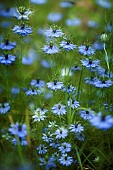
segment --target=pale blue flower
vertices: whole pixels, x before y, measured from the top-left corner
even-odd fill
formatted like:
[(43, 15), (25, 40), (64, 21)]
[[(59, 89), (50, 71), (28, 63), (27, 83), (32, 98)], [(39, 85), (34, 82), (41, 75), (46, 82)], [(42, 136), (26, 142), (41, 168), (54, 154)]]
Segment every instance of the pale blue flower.
[(62, 103), (59, 103), (55, 105), (51, 108), (51, 111), (56, 115), (60, 115), (58, 116), (62, 115), (65, 115), (66, 113), (66, 106), (61, 104)]
[(55, 132), (54, 134), (56, 135), (56, 139), (60, 139), (65, 138), (68, 136), (68, 130), (67, 129), (63, 127), (59, 127)]
[(62, 154), (62, 155), (59, 159), (59, 163), (64, 166), (65, 165), (66, 166), (70, 166), (73, 162), (73, 158), (67, 155), (69, 154), (66, 153)]
[(66, 142), (65, 142), (61, 143), (61, 144), (58, 148), (61, 153), (64, 153), (72, 151), (71, 150), (71, 144)]

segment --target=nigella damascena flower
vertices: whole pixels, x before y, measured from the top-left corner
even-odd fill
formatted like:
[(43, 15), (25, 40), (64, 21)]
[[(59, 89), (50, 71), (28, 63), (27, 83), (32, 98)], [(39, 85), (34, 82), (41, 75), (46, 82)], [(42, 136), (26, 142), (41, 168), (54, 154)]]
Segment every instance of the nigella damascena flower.
[(71, 43), (71, 42), (67, 40), (68, 41), (64, 41), (60, 42), (60, 46), (67, 51), (74, 50), (76, 47), (77, 46)]
[(40, 144), (37, 148), (38, 153), (41, 154), (46, 154), (47, 152), (47, 148), (44, 144)]
[(74, 18), (72, 19), (67, 19), (66, 21), (66, 25), (71, 26), (80, 26), (81, 24), (81, 20), (78, 18)]
[(48, 1), (46, 0), (30, 0), (30, 2), (36, 4), (41, 4), (39, 5), (44, 4)]
[(15, 12), (15, 8), (11, 8), (7, 7), (7, 8), (0, 10), (0, 16), (8, 18), (12, 17), (14, 12)]
[(63, 17), (62, 13), (49, 13), (47, 17), (49, 21), (56, 22), (57, 22), (62, 19), (62, 15)]
[(15, 48), (16, 47), (16, 43), (14, 42), (10, 42), (7, 38), (6, 41), (0, 44), (0, 49), (5, 50), (11, 50)]
[(96, 0), (96, 3), (100, 6), (107, 9), (112, 7), (112, 5), (109, 1), (108, 3), (108, 0)]
[(82, 45), (77, 48), (80, 50), (78, 50), (80, 54), (82, 54), (86, 56), (87, 54), (89, 56), (94, 54), (95, 53), (95, 49), (93, 47), (89, 46)]
[(61, 153), (64, 153), (72, 151), (71, 150), (71, 144), (66, 142), (65, 142), (61, 143), (61, 144), (58, 148)]
[(64, 34), (61, 29), (51, 28), (50, 26), (50, 29), (46, 30), (45, 29), (44, 35), (47, 37), (56, 37), (54, 38), (62, 37), (63, 33)]
[(0, 113), (2, 114), (6, 114), (10, 109), (10, 104), (6, 102), (4, 103), (0, 103)]
[(102, 116), (102, 112), (99, 112), (96, 116), (89, 120), (92, 126), (95, 126), (97, 129), (108, 130), (108, 129), (113, 127), (113, 117), (110, 115), (105, 115), (107, 116), (103, 115)]
[(84, 80), (86, 84), (94, 85), (94, 83), (99, 79), (96, 77), (86, 77)]
[(73, 85), (68, 85), (68, 87), (65, 87), (61, 90), (63, 91), (69, 93), (67, 94), (74, 93), (76, 91), (76, 87), (72, 86)]
[(94, 68), (98, 66), (99, 66), (100, 62), (99, 60), (92, 60), (88, 58), (84, 59), (86, 60), (81, 60), (83, 66), (85, 66), (87, 68)]
[(89, 120), (93, 118), (94, 118), (95, 114), (94, 115), (94, 111), (92, 111), (89, 107), (88, 110), (81, 110), (79, 113), (81, 117), (85, 120)]
[(38, 108), (34, 111), (34, 115), (32, 117), (34, 120), (34, 122), (38, 121), (39, 123), (42, 119), (43, 121), (46, 117), (45, 113), (49, 111), (48, 110), (39, 108)]
[(29, 19), (29, 15), (33, 14), (32, 13), (32, 11), (28, 9), (24, 8), (26, 7), (20, 6), (21, 7), (17, 8), (17, 14), (14, 16), (19, 20), (28, 20)]
[(74, 161), (72, 157), (71, 157), (67, 155), (69, 154), (66, 153), (62, 154), (62, 156), (58, 159), (60, 160), (58, 160), (60, 164), (64, 166), (65, 165), (66, 166), (70, 166), (73, 162)]
[(30, 96), (34, 95), (41, 94), (41, 90), (33, 89), (32, 88), (30, 89), (25, 91), (26, 95)]
[(79, 102), (70, 98), (69, 97), (68, 103), (68, 107), (71, 107), (73, 109), (78, 108), (80, 106)]
[(60, 3), (60, 7), (65, 8), (72, 7), (75, 3), (71, 1), (67, 2), (69, 1), (63, 1)]
[(7, 130), (13, 135), (15, 135), (19, 137), (19, 138), (23, 138), (24, 137), (27, 135), (27, 129), (26, 124), (19, 124), (17, 121), (15, 125), (14, 123), (11, 124), (9, 129)]
[(59, 82), (55, 80), (54, 82), (48, 82), (47, 85), (48, 88), (56, 91), (57, 90), (61, 90), (64, 86), (63, 82)]
[(45, 86), (45, 82), (42, 80), (38, 80), (40, 79), (34, 80), (34, 79), (30, 82), (31, 86), (32, 86), (41, 88)]
[(71, 71), (75, 72), (76, 71), (82, 70), (82, 68), (77, 65), (75, 65), (71, 67)]
[(62, 103), (59, 103), (55, 105), (51, 108), (51, 110), (55, 115), (62, 115), (66, 114), (66, 106), (61, 104)]
[(46, 45), (41, 49), (43, 50), (45, 54), (54, 54), (59, 52), (60, 51), (59, 47), (58, 47), (54, 45)]
[(17, 25), (11, 30), (15, 31), (13, 32), (23, 36), (27, 36), (27, 35), (32, 33), (32, 31), (31, 27), (27, 26), (26, 26), (23, 24), (19, 26)]
[(80, 124), (71, 124), (69, 127), (70, 132), (78, 133), (82, 133), (80, 132), (84, 131), (84, 127)]
[(28, 143), (26, 139), (24, 138), (26, 137), (19, 137), (18, 139), (14, 138), (12, 139), (12, 143), (15, 145), (19, 144), (23, 146), (29, 145), (28, 144)]
[(111, 79), (105, 80), (101, 80), (97, 79), (94, 83), (93, 85), (96, 87), (101, 88), (107, 88), (113, 85), (113, 81), (109, 80)]
[(6, 54), (1, 56), (0, 57), (0, 63), (5, 65), (9, 65), (13, 63), (15, 61), (16, 57), (10, 54)]
[(63, 127), (59, 127), (55, 132), (54, 134), (56, 135), (56, 139), (62, 139), (63, 137), (63, 139), (67, 137), (68, 135), (68, 130), (67, 129)]

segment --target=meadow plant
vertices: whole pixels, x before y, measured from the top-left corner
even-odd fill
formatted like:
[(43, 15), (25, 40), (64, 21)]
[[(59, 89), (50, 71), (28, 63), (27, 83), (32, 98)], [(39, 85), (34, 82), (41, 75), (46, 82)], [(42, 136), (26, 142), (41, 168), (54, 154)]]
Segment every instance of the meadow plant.
[(1, 23), (0, 28), (2, 31), (0, 38), (0, 115), (1, 119), (0, 128), (0, 169), (6, 169), (10, 170), (14, 169), (29, 170), (48, 170), (52, 169), (57, 170), (77, 169), (83, 170), (87, 169), (92, 170), (111, 170), (113, 166), (113, 156), (112, 152), (113, 146), (113, 61), (112, 57), (113, 55), (113, 20), (112, 7), (113, 3), (108, 0), (96, 0), (92, 1), (86, 0), (86, 2), (74, 0), (60, 0), (56, 1), (48, 0), (28, 0), (24, 2), (15, 3), (3, 2), (0, 5), (0, 17), (2, 22), (8, 22), (11, 24), (5, 26)]

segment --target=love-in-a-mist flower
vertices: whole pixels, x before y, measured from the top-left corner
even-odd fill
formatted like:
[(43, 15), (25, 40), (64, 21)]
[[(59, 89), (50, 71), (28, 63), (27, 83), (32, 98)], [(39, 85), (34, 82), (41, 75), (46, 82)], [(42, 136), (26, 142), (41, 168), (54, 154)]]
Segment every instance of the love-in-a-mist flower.
[(84, 129), (84, 127), (80, 124), (71, 124), (69, 127), (70, 132), (79, 133), (81, 133)]
[(7, 38), (6, 41), (0, 44), (0, 49), (5, 50), (11, 50), (15, 48), (16, 46), (16, 42), (10, 42)]
[(70, 107), (74, 109), (79, 107), (80, 106), (79, 102), (70, 98), (68, 100), (68, 107)]
[(30, 2), (36, 4), (40, 4), (41, 5), (46, 3), (48, 1), (46, 0), (30, 0)]
[(66, 25), (71, 26), (80, 26), (81, 24), (81, 20), (78, 18), (74, 18), (72, 19), (67, 19), (66, 21)]
[(27, 26), (23, 24), (22, 25), (18, 26), (20, 25), (17, 25), (12, 29), (14, 33), (16, 33), (22, 36), (27, 36), (27, 35), (32, 33), (32, 31), (31, 27)]
[(60, 42), (60, 46), (67, 51), (74, 50), (76, 47), (77, 46), (73, 44), (69, 41), (71, 40), (66, 40), (68, 41), (62, 41)]
[(89, 120), (93, 118), (94, 118), (95, 114), (94, 115), (94, 110), (93, 112), (90, 108), (87, 110), (81, 110), (79, 113), (81, 117), (85, 120)]
[(55, 105), (51, 108), (51, 110), (55, 115), (62, 115), (66, 114), (66, 106), (61, 104), (62, 103), (59, 103)]
[(38, 108), (34, 111), (34, 115), (32, 117), (34, 120), (34, 122), (38, 121), (39, 122), (45, 119), (46, 118), (46, 114), (45, 116), (46, 112), (48, 112), (48, 110), (39, 108)]
[(50, 27), (50, 29), (46, 30), (45, 29), (44, 35), (47, 37), (56, 37), (54, 38), (62, 37), (63, 33), (64, 34), (61, 29), (58, 29)]
[(96, 0), (96, 3), (100, 6), (104, 8), (108, 8), (107, 9), (112, 7), (112, 4), (107, 0)]
[(86, 84), (94, 85), (98, 79), (97, 77), (86, 77), (84, 80)]
[(46, 45), (42, 48), (41, 48), (44, 52), (46, 54), (55, 54), (59, 52), (60, 52), (60, 50), (58, 46), (54, 45), (52, 44), (54, 43), (50, 43), (50, 45)]
[(28, 144), (28, 143), (25, 137), (20, 137), (17, 139), (18, 138), (13, 138), (12, 141), (13, 144), (15, 145), (19, 144), (23, 146), (29, 145)]
[(95, 51), (95, 49), (93, 47), (84, 45), (82, 45), (78, 47), (78, 49), (79, 53), (84, 55), (87, 56), (85, 55), (89, 56), (94, 55)]
[(0, 57), (0, 63), (5, 65), (9, 65), (13, 63), (15, 61), (16, 57), (10, 54), (5, 54), (1, 56)]
[(61, 90), (64, 86), (63, 82), (59, 82), (55, 80), (54, 82), (48, 82), (47, 85), (48, 88), (56, 91), (57, 90)]
[(85, 66), (87, 68), (94, 68), (98, 66), (99, 66), (100, 62), (99, 60), (94, 60), (87, 58), (85, 60), (81, 60), (83, 66)]
[(9, 129), (7, 130), (13, 135), (15, 135), (19, 137), (20, 138), (22, 138), (26, 136), (27, 134), (27, 128), (26, 124), (19, 124), (17, 121), (16, 124), (11, 123), (13, 124), (11, 124)]
[(113, 117), (110, 115), (102, 115), (102, 112), (99, 112), (96, 116), (89, 120), (92, 126), (94, 126), (99, 129), (105, 130), (109, 130), (108, 129), (113, 127)]
[(74, 4), (74, 2), (68, 1), (70, 2), (66, 1), (62, 1), (60, 4), (60, 7), (65, 8), (72, 7)]
[(71, 150), (71, 144), (66, 142), (63, 142), (58, 148), (61, 153), (64, 153), (72, 151)]
[(58, 13), (52, 12), (53, 13), (49, 13), (47, 17), (49, 21), (56, 22), (60, 21), (61, 20), (63, 16), (62, 13)]
[(44, 85), (45, 87), (45, 82), (42, 80), (38, 79), (36, 80), (34, 79), (30, 82), (31, 86), (42, 88)]
[(41, 94), (41, 90), (40, 89), (36, 89), (30, 88), (32, 89), (29, 89), (25, 91), (26, 95), (30, 96), (34, 95)]
[(62, 154), (62, 155), (59, 159), (59, 163), (64, 166), (65, 165), (66, 166), (70, 166), (73, 162), (73, 158), (67, 155), (69, 154), (66, 153)]
[(6, 102), (2, 103), (0, 103), (0, 114), (6, 114), (10, 109), (10, 104)]
[(46, 154), (47, 152), (47, 148), (44, 144), (40, 144), (37, 148), (38, 153), (41, 154)]
[(55, 132), (54, 134), (56, 135), (56, 139), (60, 139), (65, 138), (68, 136), (68, 130), (67, 129), (63, 127), (59, 127)]
[(31, 13), (33, 12), (29, 9), (24, 8), (26, 7), (20, 6), (21, 7), (17, 8), (17, 14), (14, 16), (19, 20), (29, 20), (29, 15), (33, 14)]
[(109, 80), (111, 79), (105, 80), (101, 80), (97, 79), (94, 83), (93, 85), (96, 87), (101, 88), (108, 88), (113, 85), (113, 81)]
[(72, 86), (73, 85), (68, 85), (68, 87), (65, 87), (61, 90), (65, 92), (66, 92), (70, 94), (70, 93), (74, 93), (76, 91), (76, 87)]

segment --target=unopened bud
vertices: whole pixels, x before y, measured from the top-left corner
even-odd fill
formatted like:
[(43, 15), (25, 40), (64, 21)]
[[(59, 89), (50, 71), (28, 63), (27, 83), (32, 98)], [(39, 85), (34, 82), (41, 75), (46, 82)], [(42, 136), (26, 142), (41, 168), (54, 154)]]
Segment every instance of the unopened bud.
[(106, 41), (108, 40), (108, 37), (106, 33), (102, 34), (100, 37), (101, 41), (105, 42)]

